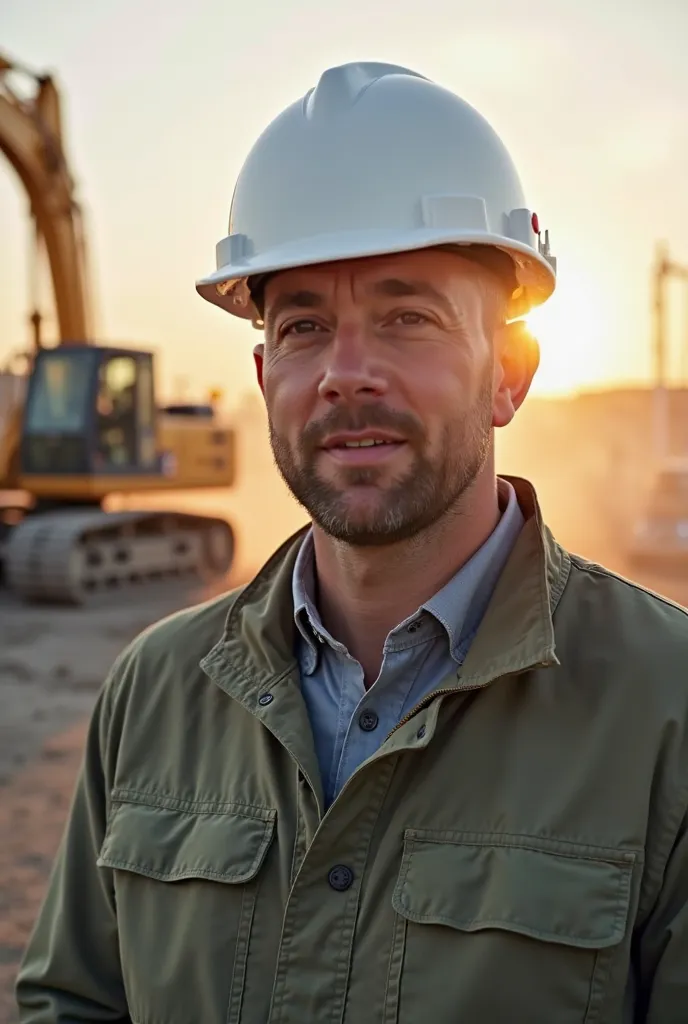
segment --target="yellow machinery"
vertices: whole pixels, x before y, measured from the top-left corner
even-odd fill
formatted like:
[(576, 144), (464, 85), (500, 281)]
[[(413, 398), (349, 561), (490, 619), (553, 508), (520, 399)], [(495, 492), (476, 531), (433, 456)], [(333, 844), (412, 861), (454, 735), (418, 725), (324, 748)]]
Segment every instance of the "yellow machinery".
[(147, 580), (193, 572), (206, 577), (227, 573), (233, 560), (234, 538), (231, 526), (222, 519), (164, 511), (105, 512), (101, 503), (111, 494), (232, 486), (235, 476), (234, 433), (218, 421), (214, 402), (158, 408), (155, 397), (154, 358), (150, 352), (93, 344), (89, 285), (80, 212), (64, 148), (59, 93), (51, 76), (31, 76), (37, 85), (32, 99), (24, 99), (12, 88), (12, 75), (30, 73), (0, 56), (0, 148), (15, 169), (29, 197), (37, 242), (46, 247), (59, 327), (59, 344), (48, 349), (41, 344), (39, 312), (33, 312), (34, 346), (23, 374), (0, 373), (0, 491), (23, 495), (22, 500), (0, 501), (0, 564), (6, 584), (23, 599), (80, 603), (99, 592), (132, 588)]

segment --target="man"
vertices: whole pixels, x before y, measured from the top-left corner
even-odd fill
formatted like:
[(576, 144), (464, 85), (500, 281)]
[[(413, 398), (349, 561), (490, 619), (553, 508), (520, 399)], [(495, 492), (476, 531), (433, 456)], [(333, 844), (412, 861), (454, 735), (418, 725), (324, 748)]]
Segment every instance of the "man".
[(255, 354), (276, 463), (313, 524), (286, 542), (248, 586), (149, 628), (119, 657), (97, 702), (69, 825), (16, 988), (23, 1022), (114, 1021), (226, 1024), (525, 1022), (529, 1024), (675, 1024), (688, 1020), (688, 660), (688, 621), (683, 610), (563, 550), (543, 525), (533, 488), (525, 481), (495, 477), (493, 429), (507, 425), (527, 395), (537, 364), (536, 346), (512, 319), (552, 294), (554, 265), (503, 145), (478, 113), (448, 92), (401, 67), (363, 63), (333, 69), (264, 131), (244, 164), (233, 198), (229, 237), (218, 245), (218, 270), (197, 285), (203, 296), (265, 330)]

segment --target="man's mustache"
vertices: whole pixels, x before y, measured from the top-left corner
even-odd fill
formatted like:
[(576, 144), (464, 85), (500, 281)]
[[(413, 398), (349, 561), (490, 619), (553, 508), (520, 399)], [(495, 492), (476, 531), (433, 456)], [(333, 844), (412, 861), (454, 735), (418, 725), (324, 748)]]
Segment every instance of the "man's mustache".
[(335, 407), (323, 418), (307, 425), (302, 434), (301, 441), (302, 448), (309, 453), (321, 447), (327, 438), (333, 434), (343, 432), (360, 432), (370, 428), (388, 429), (400, 435), (411, 444), (421, 444), (425, 438), (424, 428), (413, 414), (394, 411), (383, 405), (376, 403), (360, 406), (356, 409)]

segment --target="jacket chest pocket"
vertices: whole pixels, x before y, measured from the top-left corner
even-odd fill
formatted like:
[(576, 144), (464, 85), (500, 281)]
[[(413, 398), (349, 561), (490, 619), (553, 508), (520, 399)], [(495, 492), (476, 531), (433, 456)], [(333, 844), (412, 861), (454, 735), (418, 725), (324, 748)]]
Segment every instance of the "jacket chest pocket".
[(385, 1024), (414, 1024), (425, 1015), (436, 1024), (450, 1024), (459, 1019), (467, 1024), (520, 1020), (533, 1024), (581, 1024), (598, 1020), (612, 957), (626, 955), (619, 948), (626, 938), (635, 853), (523, 837), (488, 834), (439, 833), (409, 830), (405, 835), (404, 852), (392, 903), (396, 913), (387, 987)]
[(274, 809), (232, 804), (187, 804), (174, 798), (114, 792), (113, 807), (97, 865), (113, 870), (122, 970), (132, 1019), (138, 1024), (166, 1022), (235, 1024), (240, 1018), (241, 997), (260, 870), (273, 837), (276, 815)]

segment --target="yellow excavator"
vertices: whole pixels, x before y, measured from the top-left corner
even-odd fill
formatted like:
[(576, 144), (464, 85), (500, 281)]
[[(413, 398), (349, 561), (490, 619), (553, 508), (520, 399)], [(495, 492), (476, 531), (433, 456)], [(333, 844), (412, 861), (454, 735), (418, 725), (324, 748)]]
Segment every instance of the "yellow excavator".
[[(235, 434), (218, 419), (217, 392), (201, 404), (156, 405), (154, 353), (121, 346), (95, 344), (82, 219), (64, 145), (59, 91), (52, 75), (38, 75), (0, 54), (0, 149), (15, 169), (29, 198), (35, 237), (47, 254), (59, 331), (58, 343), (48, 348), (41, 341), (41, 314), (33, 312), (33, 343), (20, 372), (0, 372), (0, 570), (4, 583), (23, 600), (81, 604), (104, 592), (130, 592), (146, 581), (192, 574), (208, 579), (228, 573), (235, 553), (232, 525), (219, 518), (168, 511), (107, 511), (103, 504), (110, 495), (231, 487), (235, 480)], [(34, 88), (28, 99), (13, 84), (17, 75), (30, 77)]]

